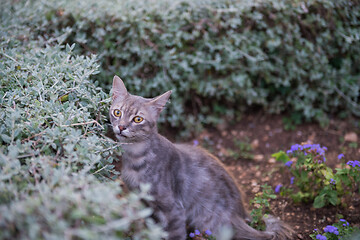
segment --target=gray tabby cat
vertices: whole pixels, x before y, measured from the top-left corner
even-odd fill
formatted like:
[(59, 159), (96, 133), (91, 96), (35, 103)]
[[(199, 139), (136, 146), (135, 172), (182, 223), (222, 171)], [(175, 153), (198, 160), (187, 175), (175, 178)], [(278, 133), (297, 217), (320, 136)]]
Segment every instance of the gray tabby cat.
[(266, 218), (267, 227), (266, 231), (258, 231), (252, 228), (246, 223), (250, 218), (244, 207), (241, 192), (233, 179), (218, 159), (199, 147), (181, 144), (174, 144), (158, 133), (157, 128), (157, 119), (168, 101), (171, 90), (157, 97), (150, 99), (132, 95), (128, 93), (123, 82), (119, 77), (115, 76), (113, 80), (113, 101), (110, 110), (110, 118), (114, 132), (119, 142), (124, 143), (123, 148), (122, 178), (129, 189), (137, 189), (141, 183), (151, 183), (151, 191), (154, 201), (148, 204), (154, 209), (154, 214), (169, 234), (168, 239), (173, 240), (186, 239), (186, 228), (190, 227), (201, 230), (210, 229), (216, 236), (219, 232), (220, 227), (225, 226), (233, 227), (235, 234), (234, 239), (291, 239), (292, 230), (284, 223), (273, 217)]

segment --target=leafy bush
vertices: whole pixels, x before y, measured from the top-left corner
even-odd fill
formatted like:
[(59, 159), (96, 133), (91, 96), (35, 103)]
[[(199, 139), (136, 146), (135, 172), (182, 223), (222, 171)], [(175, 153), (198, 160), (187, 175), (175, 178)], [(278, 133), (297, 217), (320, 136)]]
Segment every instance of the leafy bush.
[(160, 239), (166, 233), (150, 219), (152, 210), (143, 205), (142, 199), (150, 199), (148, 186), (144, 186), (141, 192), (125, 194), (120, 186), (119, 181), (113, 181), (118, 175), (112, 164), (121, 147), (103, 135), (106, 118), (104, 114), (108, 110), (110, 98), (89, 78), (98, 72), (99, 65), (95, 56), (88, 57), (73, 55), (73, 46), (56, 45), (56, 40), (39, 40), (35, 42), (30, 39), (24, 40), (19, 37), (30, 32), (25, 26), (18, 24), (11, 25), (14, 18), (6, 18), (2, 14), (0, 48), (0, 213), (0, 239), (98, 239), (102, 238), (113, 239), (122, 239), (130, 236), (134, 239)]
[[(196, 130), (196, 123), (215, 123), (225, 117), (232, 117), (249, 106), (259, 106), (271, 113), (290, 111), (306, 119), (316, 119), (322, 122), (326, 121), (326, 114), (339, 112), (360, 115), (359, 101), (360, 45), (358, 30), (360, 23), (360, 1), (336, 0), (327, 1), (321, 0), (308, 1), (278, 0), (249, 1), (215, 0), (198, 1), (180, 0), (173, 1), (165, 0), (157, 1), (105, 0), (75, 1), (71, 0), (51, 1), (19, 1), (15, 3), (8, 3), (6, 10), (18, 17), (23, 24), (31, 29), (29, 38), (44, 38), (50, 40), (61, 36), (61, 40), (70, 43), (78, 43), (81, 54), (97, 53), (101, 62), (101, 81), (103, 86), (109, 88), (112, 77), (115, 73), (122, 77), (130, 91), (147, 96), (153, 96), (173, 88), (172, 105), (167, 111), (166, 120), (173, 126), (187, 125)], [(188, 116), (187, 121), (183, 121), (185, 112)]]
[[(356, 160), (354, 161), (348, 161), (346, 165), (343, 163), (341, 168), (336, 168), (336, 172), (325, 164), (326, 158), (325, 153), (327, 149), (326, 147), (322, 147), (318, 144), (295, 144), (286, 153), (281, 151), (272, 155), (274, 157), (279, 161), (284, 163), (285, 167), (288, 168), (292, 175), (291, 180), (291, 186), (295, 185), (296, 187), (292, 187), (289, 189), (282, 188), (282, 192), (285, 194), (289, 194), (295, 202), (313, 202), (314, 208), (320, 208), (329, 204), (336, 205), (341, 204), (341, 198), (347, 194), (351, 194), (359, 188), (360, 180), (360, 162)], [(343, 154), (340, 154), (339, 159), (345, 158)]]

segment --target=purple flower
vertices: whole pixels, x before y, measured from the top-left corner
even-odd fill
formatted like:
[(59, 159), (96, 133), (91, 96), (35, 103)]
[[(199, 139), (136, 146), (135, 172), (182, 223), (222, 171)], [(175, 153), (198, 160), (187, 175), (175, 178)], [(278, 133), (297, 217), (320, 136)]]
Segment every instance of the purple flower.
[(208, 228), (205, 232), (205, 234), (209, 236), (213, 234), (212, 233)]
[(298, 144), (292, 145), (290, 150), (287, 151), (287, 154), (291, 153), (296, 152), (296, 151), (301, 152), (305, 155), (307, 155), (310, 153), (314, 154), (318, 156), (322, 156), (322, 160), (319, 160), (318, 162), (319, 164), (326, 161), (325, 155), (325, 151), (327, 151), (327, 148), (325, 147), (321, 147), (321, 145), (319, 144), (311, 144), (307, 143), (307, 144), (300, 145)]
[(195, 234), (194, 233), (190, 233), (189, 235), (191, 238), (195, 237)]
[(352, 161), (348, 161), (347, 164), (348, 165), (353, 167), (358, 166), (360, 167), (360, 162), (356, 160)]
[(330, 180), (330, 184), (336, 185), (334, 184), (336, 184), (336, 180), (335, 180), (331, 178)]
[(200, 235), (200, 231), (196, 229), (195, 231), (195, 235)]
[(345, 222), (343, 224), (343, 226), (349, 226), (349, 223), (344, 219), (340, 219), (341, 222)]
[(199, 145), (199, 141), (198, 140), (194, 140), (193, 142), (193, 146), (195, 146)]
[(302, 148), (304, 147), (298, 144), (294, 144), (296, 145), (292, 145), (290, 150), (292, 151), (296, 151), (304, 149)]
[(344, 157), (344, 153), (343, 155), (342, 153), (338, 155), (338, 158), (339, 160), (343, 158)]
[(285, 166), (290, 167), (291, 167), (291, 166), (293, 162), (291, 160), (287, 162), (286, 161)]
[(325, 150), (321, 148), (316, 148), (316, 152), (320, 155), (324, 155), (325, 154)]
[(292, 177), (291, 176), (290, 181), (291, 186), (294, 182), (294, 178), (296, 177)]
[(356, 160), (354, 160), (355, 167), (357, 165), (359, 168), (360, 166), (360, 162)]
[(291, 150), (287, 150), (286, 154), (287, 152), (287, 156), (288, 155), (292, 154), (294, 152)]
[(278, 184), (275, 188), (275, 192), (278, 193), (280, 190), (282, 186), (282, 184)]
[(324, 232), (335, 233), (333, 232), (338, 231), (337, 227), (329, 225), (324, 228)]
[(321, 240), (327, 240), (326, 236), (320, 235), (322, 234), (318, 234), (316, 237), (316, 239)]

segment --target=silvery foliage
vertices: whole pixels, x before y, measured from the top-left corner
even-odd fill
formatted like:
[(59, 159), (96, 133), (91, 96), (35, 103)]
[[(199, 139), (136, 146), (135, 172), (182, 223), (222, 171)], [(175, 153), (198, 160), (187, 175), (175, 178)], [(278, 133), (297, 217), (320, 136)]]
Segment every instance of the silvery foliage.
[(0, 43), (0, 239), (123, 239), (130, 236), (134, 239), (159, 239), (166, 234), (150, 217), (152, 210), (143, 205), (142, 200), (151, 198), (148, 194), (149, 186), (143, 186), (139, 193), (124, 193), (118, 179), (118, 172), (113, 169), (116, 153), (120, 153), (121, 147), (103, 135), (110, 98), (94, 80), (99, 71), (99, 64), (96, 56), (80, 56), (73, 53), (74, 46), (59, 44), (62, 40), (61, 36), (53, 39), (34, 38), (31, 28), (26, 25), (29, 16), (19, 17), (16, 13), (8, 9), (1, 12)]

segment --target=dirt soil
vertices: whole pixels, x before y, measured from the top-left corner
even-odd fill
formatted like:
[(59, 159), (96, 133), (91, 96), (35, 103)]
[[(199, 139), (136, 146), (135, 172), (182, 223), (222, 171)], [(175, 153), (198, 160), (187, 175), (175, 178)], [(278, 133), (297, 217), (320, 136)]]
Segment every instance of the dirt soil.
[[(288, 131), (284, 130), (283, 116), (267, 115), (263, 113), (254, 113), (243, 117), (239, 122), (228, 124), (222, 124), (215, 128), (210, 128), (204, 131), (191, 141), (195, 144), (199, 144), (211, 152), (224, 162), (246, 194), (247, 202), (251, 199), (261, 190), (260, 186), (266, 183), (274, 188), (277, 184), (290, 185), (290, 174), (282, 168), (282, 164), (276, 161), (271, 155), (280, 150), (288, 150), (293, 144), (305, 142), (317, 143), (328, 148), (326, 154), (327, 160), (326, 164), (331, 167), (340, 167), (341, 160), (336, 157), (342, 152), (346, 157), (341, 161), (360, 160), (360, 143), (359, 139), (360, 133), (359, 120), (331, 120), (327, 128), (323, 128), (314, 123), (307, 123), (299, 125), (293, 130)], [(360, 196), (358, 192), (345, 200), (346, 207), (340, 206), (331, 206), (319, 209), (313, 208), (311, 203), (307, 204), (296, 204), (288, 197), (278, 196), (275, 200), (271, 200), (271, 206), (272, 214), (279, 217), (292, 226), (298, 239), (311, 239), (309, 236), (315, 228), (319, 229), (337, 222), (340, 218), (344, 218), (353, 226), (360, 226)]]

